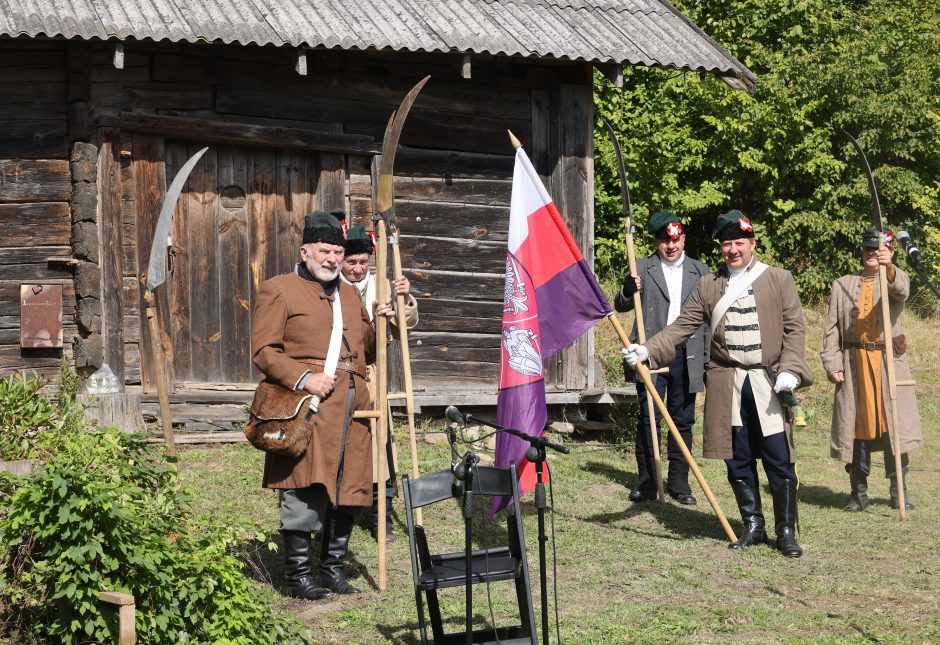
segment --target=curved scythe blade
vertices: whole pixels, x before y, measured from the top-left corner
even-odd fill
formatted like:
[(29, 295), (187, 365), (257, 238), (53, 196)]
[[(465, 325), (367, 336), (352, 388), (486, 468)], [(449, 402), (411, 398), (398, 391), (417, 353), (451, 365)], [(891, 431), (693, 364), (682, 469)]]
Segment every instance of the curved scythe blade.
[(618, 167), (618, 172), (621, 186), (622, 202), (622, 213), (625, 218), (624, 230), (625, 234), (631, 234), (633, 229), (632, 220), (632, 209), (630, 199), (628, 180), (624, 165), (621, 148), (616, 134), (611, 125), (606, 119), (602, 119), (613, 145)]
[(393, 186), (392, 181), (395, 156), (404, 123), (413, 104), (418, 94), (431, 76), (426, 76), (417, 83), (404, 98), (390, 120), (383, 138), (382, 160), (379, 170), (379, 184), (376, 199), (376, 209), (378, 214), (383, 214), (391, 208), (393, 203)]
[(874, 177), (865, 153), (855, 138), (848, 132), (844, 129), (841, 130), (849, 140), (857, 152), (867, 176), (872, 200), (872, 224), (880, 231), (884, 230), (882, 214), (879, 198)]
[(173, 180), (168, 190), (156, 224), (150, 254), (147, 276), (146, 288), (151, 292), (157, 287), (164, 283), (166, 279), (167, 257), (167, 240), (173, 213), (185, 183), (196, 164), (208, 149), (208, 147), (204, 147), (193, 155), (181, 168)]

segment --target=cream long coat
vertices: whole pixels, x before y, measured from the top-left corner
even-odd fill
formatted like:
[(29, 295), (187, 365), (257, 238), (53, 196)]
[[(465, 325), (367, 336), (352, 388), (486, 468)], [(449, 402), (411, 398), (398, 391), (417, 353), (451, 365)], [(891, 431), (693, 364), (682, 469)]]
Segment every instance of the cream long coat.
[[(833, 283), (825, 326), (823, 350), (820, 354), (827, 375), (840, 371), (844, 371), (844, 383), (836, 384), (831, 427), (830, 455), (846, 463), (852, 463), (856, 409), (856, 380), (855, 349), (842, 349), (843, 342), (855, 340), (858, 303), (862, 281), (860, 272), (841, 277)], [(914, 387), (907, 385), (897, 386), (897, 398), (901, 451), (907, 453), (923, 446), (922, 432)], [(903, 334), (903, 307), (910, 293), (910, 279), (906, 273), (897, 268), (895, 282), (887, 284), (893, 337)], [(907, 353), (894, 359), (896, 381), (910, 381), (912, 377)], [(874, 294), (874, 308), (880, 324), (882, 320), (880, 288), (876, 279)], [(887, 421), (892, 443), (894, 431), (891, 412), (887, 409)], [(887, 370), (882, 368), (882, 384), (884, 392), (888, 393)]]
[[(762, 362), (770, 365), (778, 372), (787, 371), (799, 377), (802, 388), (811, 385), (814, 377), (805, 360), (805, 327), (802, 308), (793, 278), (789, 271), (776, 267), (770, 267), (752, 284), (761, 332)], [(725, 343), (725, 323), (722, 319), (711, 338), (710, 360), (706, 367), (706, 389), (703, 440), (703, 454), (705, 458), (729, 459), (733, 456), (731, 425), (735, 370)], [(677, 320), (644, 343), (650, 354), (650, 366), (654, 369), (671, 364), (677, 350), (702, 324), (710, 325), (712, 310), (726, 290), (729, 274), (725, 266), (703, 277)], [(791, 420), (787, 417), (784, 424), (790, 447), (791, 462), (796, 460), (792, 439)]]
[[(266, 454), (263, 484), (265, 488), (282, 489), (302, 488), (315, 484), (325, 485), (332, 503), (353, 506), (369, 506), (372, 502), (372, 442), (369, 423), (352, 419), (343, 444), (343, 422), (350, 378), (355, 378), (354, 410), (370, 410), (371, 404), (367, 384), (359, 377), (338, 368), (334, 390), (320, 405), (314, 420), (314, 432), (306, 453), (298, 458)], [(253, 362), (268, 380), (292, 389), (305, 371), (322, 372), (323, 367), (304, 364), (304, 360), (326, 358), (332, 324), (332, 306), (325, 296), (322, 284), (292, 273), (277, 276), (261, 283), (258, 289), (252, 321)], [(346, 346), (341, 348), (340, 361), (348, 359), (365, 375), (367, 361), (372, 360), (375, 342), (374, 329), (354, 287), (339, 283)], [(338, 473), (341, 462), (343, 466), (341, 486), (337, 494)]]

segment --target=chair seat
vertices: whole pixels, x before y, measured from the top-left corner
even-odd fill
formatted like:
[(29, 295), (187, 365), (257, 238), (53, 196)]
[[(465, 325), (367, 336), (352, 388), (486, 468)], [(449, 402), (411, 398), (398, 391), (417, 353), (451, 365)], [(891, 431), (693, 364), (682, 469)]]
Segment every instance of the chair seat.
[[(431, 567), (422, 572), (419, 578), (419, 585), (423, 590), (445, 588), (455, 586), (464, 586), (466, 573), (465, 558), (460, 554), (448, 554), (444, 558), (433, 558)], [(491, 555), (487, 558), (478, 552), (471, 559), (472, 572), (471, 577), (471, 583), (476, 584), (488, 581), (492, 582), (517, 578), (520, 574), (521, 564), (519, 560), (507, 555)]]

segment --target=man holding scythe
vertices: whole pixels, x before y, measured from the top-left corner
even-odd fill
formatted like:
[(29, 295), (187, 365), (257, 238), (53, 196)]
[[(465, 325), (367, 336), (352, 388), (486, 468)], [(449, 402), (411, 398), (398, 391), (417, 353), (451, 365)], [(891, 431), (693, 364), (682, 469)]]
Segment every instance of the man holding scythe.
[(796, 541), (797, 503), (797, 482), (790, 415), (776, 395), (812, 384), (812, 373), (805, 361), (805, 327), (802, 308), (792, 275), (788, 271), (759, 262), (755, 254), (756, 243), (751, 222), (739, 211), (733, 210), (718, 217), (713, 235), (720, 243), (724, 266), (699, 281), (697, 288), (676, 321), (642, 345), (632, 344), (622, 351), (631, 366), (648, 359), (653, 368), (672, 363), (679, 348), (706, 322), (711, 330), (710, 360), (706, 368), (708, 384), (705, 403), (703, 453), (706, 458), (723, 458), (745, 528), (743, 535), (729, 547), (738, 549), (767, 541), (756, 463), (761, 458), (773, 497), (778, 549), (787, 557), (801, 557), (802, 549)]
[[(375, 351), (375, 330), (355, 288), (340, 281), (345, 239), (339, 221), (331, 213), (315, 212), (306, 216), (299, 260), (293, 272), (276, 276), (259, 284), (252, 322), (253, 362), (268, 380), (287, 388), (309, 392), (320, 399), (313, 421), (313, 433), (305, 453), (297, 458), (266, 452), (263, 487), (281, 491), (280, 503), (281, 531), (284, 542), (288, 594), (313, 601), (330, 595), (359, 593), (345, 578), (342, 564), (358, 511), (372, 504), (372, 441), (368, 421), (352, 417), (354, 411), (371, 409), (371, 398), (365, 382), (366, 367)], [(310, 560), (310, 534), (322, 527), (319, 573), (314, 577)], [(391, 317), (394, 313), (389, 300), (375, 308), (375, 316)], [(326, 370), (330, 355), (338, 355), (334, 377)]]

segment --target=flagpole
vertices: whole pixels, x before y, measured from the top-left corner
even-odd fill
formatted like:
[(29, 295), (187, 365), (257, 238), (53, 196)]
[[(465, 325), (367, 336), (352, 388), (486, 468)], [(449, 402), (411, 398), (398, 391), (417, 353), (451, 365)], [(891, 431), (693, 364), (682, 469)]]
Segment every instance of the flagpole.
[[(643, 363), (637, 362), (636, 369), (653, 399), (673, 437), (720, 522), (730, 542), (736, 542), (737, 538), (700, 470), (694, 458), (686, 446), (662, 399), (653, 386), (649, 370)], [(629, 338), (615, 315), (611, 314), (608, 318), (625, 348), (630, 344)]]

